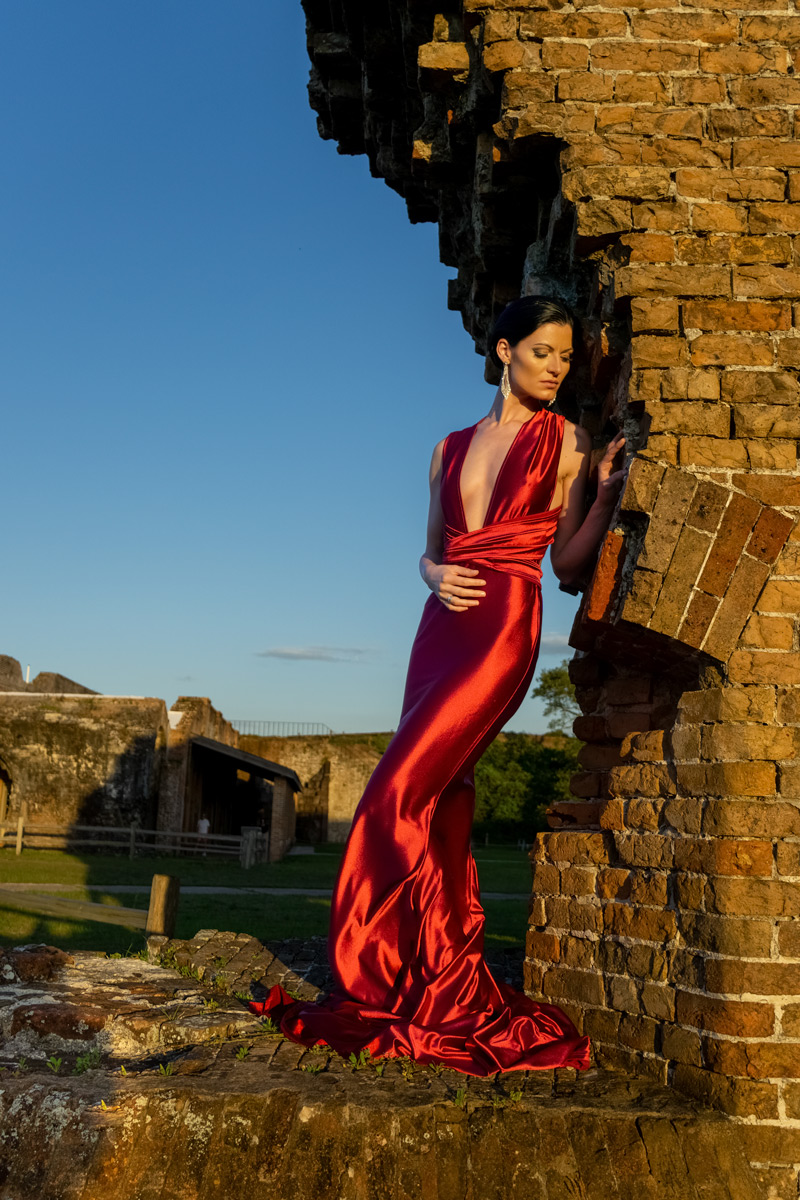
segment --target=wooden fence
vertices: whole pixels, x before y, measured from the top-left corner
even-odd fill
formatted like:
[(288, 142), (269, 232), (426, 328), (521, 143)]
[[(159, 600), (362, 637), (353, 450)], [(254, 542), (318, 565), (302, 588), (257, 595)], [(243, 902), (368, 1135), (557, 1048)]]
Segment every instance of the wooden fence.
[(66, 920), (82, 921), (89, 920), (143, 930), (148, 934), (162, 934), (170, 937), (174, 935), (180, 888), (180, 881), (172, 876), (158, 874), (153, 876), (148, 911), (28, 892), (8, 887), (0, 887), (0, 907), (8, 907), (24, 911), (29, 911)]
[(255, 829), (246, 829), (242, 835), (225, 835), (142, 829), (137, 826), (62, 825), (30, 823), (24, 811), (12, 827), (0, 823), (0, 849), (14, 843), (17, 856), (26, 848), (72, 849), (78, 847), (93, 849), (110, 849), (126, 852), (131, 859), (138, 854), (165, 856), (205, 856), (238, 858), (242, 867), (247, 870), (258, 861), (267, 861), (269, 834)]

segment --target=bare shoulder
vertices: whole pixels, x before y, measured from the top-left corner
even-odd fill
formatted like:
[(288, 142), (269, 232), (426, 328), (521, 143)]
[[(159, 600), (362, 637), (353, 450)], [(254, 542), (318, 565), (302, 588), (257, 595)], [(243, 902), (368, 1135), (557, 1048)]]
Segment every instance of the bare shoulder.
[(430, 470), (430, 477), (432, 481), (438, 475), (441, 470), (443, 458), (443, 447), (447, 438), (442, 438), (434, 447), (431, 459)]
[(562, 475), (572, 475), (578, 472), (591, 453), (591, 437), (583, 427), (565, 419), (561, 461), (560, 466)]

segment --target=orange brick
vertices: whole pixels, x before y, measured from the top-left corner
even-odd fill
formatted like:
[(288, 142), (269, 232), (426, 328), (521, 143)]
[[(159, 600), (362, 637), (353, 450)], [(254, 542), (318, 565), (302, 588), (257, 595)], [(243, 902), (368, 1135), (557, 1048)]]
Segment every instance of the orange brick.
[(709, 481), (701, 480), (698, 486), (686, 517), (686, 522), (695, 528), (711, 532), (716, 530), (729, 497), (728, 491), (720, 486)]
[(739, 441), (699, 436), (701, 437), (682, 437), (679, 442), (679, 463), (685, 465), (719, 470), (728, 469), (742, 469), (748, 466), (749, 461), (745, 445)]
[(793, 519), (774, 510), (764, 509), (760, 515), (746, 546), (746, 552), (765, 563), (772, 564), (778, 555), (794, 525)]
[(723, 516), (718, 535), (699, 582), (699, 587), (703, 590), (719, 597), (723, 596), (734, 568), (760, 513), (759, 505), (754, 501), (746, 497), (733, 494)]
[(628, 262), (671, 262), (675, 256), (675, 247), (674, 240), (665, 233), (628, 233), (621, 240), (621, 245), (628, 250)]
[(497, 41), (485, 47), (483, 53), (483, 64), (487, 71), (491, 72), (506, 71), (519, 67), (523, 64), (524, 56), (524, 46), (518, 41)]
[(800, 581), (790, 580), (772, 579), (766, 584), (758, 601), (758, 612), (796, 614), (800, 612)]
[(573, 13), (561, 11), (538, 11), (522, 15), (520, 23), (520, 34), (524, 37), (547, 39), (552, 38), (566, 38), (592, 41), (625, 36), (627, 32), (627, 19), (623, 13), (600, 12), (584, 13)]
[(673, 299), (660, 300), (656, 297), (645, 299), (634, 298), (631, 303), (632, 324), (634, 333), (653, 330), (677, 331), (679, 323), (679, 313), (678, 302)]
[(694, 338), (691, 343), (691, 362), (698, 366), (716, 365), (771, 366), (774, 360), (774, 351), (772, 342), (767, 335), (747, 335), (735, 333), (707, 333)]
[(765, 762), (726, 762), (722, 763), (680, 764), (676, 766), (677, 784), (679, 790), (694, 794), (713, 796), (737, 795), (742, 796), (774, 796), (776, 789), (776, 773), (774, 764)]
[(504, 109), (522, 108), (535, 101), (542, 101), (546, 102), (555, 100), (556, 78), (539, 71), (514, 70), (506, 73), (503, 80), (502, 103)]
[(607, 41), (593, 44), (591, 54), (592, 68), (597, 70), (667, 73), (697, 70), (699, 58), (698, 49), (690, 45), (663, 41), (653, 48), (627, 41)]
[(800, 402), (800, 387), (795, 376), (785, 371), (760, 372), (746, 371), (725, 372), (722, 382), (722, 393), (724, 398), (735, 402), (750, 401), (761, 404), (781, 405), (780, 404), (796, 406)]
[(738, 1037), (769, 1037), (774, 1033), (775, 1013), (772, 1005), (723, 999), (689, 992), (678, 989), (676, 993), (676, 1019), (680, 1024), (720, 1034), (734, 1035)]
[[(785, 176), (781, 170), (773, 168), (754, 169), (750, 168), (740, 171), (713, 169), (682, 168), (676, 172), (676, 188), (680, 195), (695, 198), (722, 201), (767, 200), (784, 200)], [(800, 104), (800, 88), (798, 92)]]
[(800, 81), (796, 78), (777, 78), (764, 76), (759, 78), (734, 80), (730, 83), (731, 100), (737, 107), (750, 108), (790, 104), (800, 104)]
[(787, 917), (796, 918), (800, 913), (800, 894), (796, 886), (791, 881), (715, 876), (710, 879), (706, 890), (713, 896), (713, 904), (709, 895), (708, 906), (719, 913), (755, 917)]
[(759, 49), (733, 45), (718, 49), (700, 50), (699, 65), (702, 72), (718, 75), (755, 75), (771, 71), (785, 72), (789, 62), (786, 50), (776, 47), (764, 47)]
[(796, 142), (767, 138), (751, 138), (733, 142), (733, 167), (756, 166), (778, 166), (782, 164), (787, 167), (800, 167), (800, 147)]
[(720, 203), (698, 203), (693, 205), (691, 223), (693, 231), (704, 233), (710, 232), (719, 233), (746, 233), (748, 229), (748, 212), (745, 206)]
[(800, 204), (794, 202), (782, 203), (773, 203), (763, 202), (750, 206), (749, 223), (750, 232), (760, 235), (772, 233), (800, 233)]
[(781, 406), (772, 405), (748, 404), (733, 406), (735, 431), (737, 437), (768, 438), (800, 438), (800, 411)]
[(742, 20), (741, 36), (743, 41), (750, 42), (775, 41), (783, 45), (800, 42), (800, 18), (781, 14), (778, 18), (774, 15), (747, 17)]
[(689, 222), (689, 207), (684, 201), (648, 201), (640, 203), (635, 203), (632, 207), (632, 218), (634, 227), (641, 227), (651, 231), (657, 230), (670, 231), (685, 230)]
[(747, 961), (718, 958), (707, 958), (705, 964), (705, 983), (709, 992), (733, 995), (747, 993), (758, 995), (788, 995), (796, 993), (800, 984), (800, 968), (794, 964), (783, 964), (767, 960)]
[(586, 45), (579, 43), (551, 41), (545, 41), (542, 47), (542, 65), (549, 70), (565, 69), (570, 70), (587, 70), (589, 63), (589, 50)]
[[(617, 291), (618, 295), (702, 296), (717, 297), (730, 295), (730, 272), (726, 267), (667, 265), (638, 265), (620, 268), (616, 275)], [(737, 271), (752, 271), (757, 270), (774, 271), (780, 268), (750, 268), (737, 268)], [(800, 295), (800, 272), (797, 271), (798, 295)]]
[(622, 103), (667, 103), (670, 98), (670, 81), (669, 76), (651, 74), (643, 75), (619, 72), (615, 77), (615, 99)]
[(750, 474), (733, 476), (733, 485), (764, 504), (780, 507), (800, 507), (800, 478), (778, 474)]
[(792, 260), (791, 240), (786, 236), (771, 235), (766, 237), (711, 235), (701, 239), (693, 236), (678, 238), (676, 245), (676, 257), (685, 264), (719, 264), (730, 263), (737, 264), (766, 263), (785, 264)]
[(719, 603), (717, 599), (700, 591), (694, 591), (691, 597), (685, 618), (679, 629), (678, 639), (685, 644), (696, 648), (700, 647), (715, 616)]
[(709, 115), (709, 131), (714, 137), (724, 140), (765, 137), (791, 137), (791, 120), (788, 112), (780, 109), (759, 109), (751, 111), (724, 109), (714, 109)]
[(632, 359), (634, 367), (638, 368), (655, 367), (665, 367), (685, 363), (688, 359), (687, 345), (683, 338), (675, 337), (665, 337), (644, 334), (635, 336), (632, 341)]
[(706, 330), (786, 330), (791, 328), (792, 322), (791, 306), (787, 303), (756, 301), (685, 301), (682, 307), (685, 327)]
[(721, 724), (703, 726), (701, 743), (702, 757), (708, 759), (774, 759), (778, 760), (791, 758), (800, 751), (800, 733), (796, 729), (751, 723), (726, 722)]
[(685, 138), (656, 137), (642, 145), (642, 163), (647, 164), (663, 164), (672, 167), (678, 167), (689, 164), (701, 167), (729, 167), (731, 160), (731, 151), (728, 143), (719, 143), (709, 140), (702, 141)]
[(797, 441), (785, 439), (760, 439), (745, 441), (750, 467), (755, 470), (788, 470), (794, 472), (797, 467)]
[(748, 621), (741, 636), (740, 641), (741, 646), (747, 648), (778, 650), (792, 650), (794, 642), (794, 621), (789, 618), (766, 616), (754, 614)]
[(583, 71), (574, 72), (562, 71), (558, 76), (558, 100), (606, 101), (612, 98), (614, 87), (613, 76)]
[(679, 77), (674, 80), (675, 99), (677, 103), (700, 104), (721, 104), (727, 102), (727, 95), (724, 83), (721, 79), (689, 77)]
[[(683, 617), (692, 587), (696, 580), (710, 544), (711, 535), (685, 525), (680, 533), (674, 557), (666, 576), (649, 624), (653, 630), (672, 636), (676, 633)], [(681, 448), (685, 442), (700, 439), (681, 439)]]
[(800, 1048), (797, 1043), (742, 1042), (725, 1039), (712, 1038), (705, 1041), (706, 1061), (709, 1067), (727, 1076), (745, 1076), (753, 1079), (800, 1077)]
[(708, 13), (671, 12), (661, 12), (635, 13), (632, 18), (632, 29), (634, 38), (648, 40), (679, 39), (686, 42), (703, 42), (709, 44), (723, 44), (736, 41), (738, 36), (738, 21), (734, 17), (715, 15)]
[(731, 655), (727, 665), (729, 679), (735, 683), (759, 684), (763, 683), (782, 684), (793, 684), (800, 676), (800, 653), (780, 653), (737, 650)]

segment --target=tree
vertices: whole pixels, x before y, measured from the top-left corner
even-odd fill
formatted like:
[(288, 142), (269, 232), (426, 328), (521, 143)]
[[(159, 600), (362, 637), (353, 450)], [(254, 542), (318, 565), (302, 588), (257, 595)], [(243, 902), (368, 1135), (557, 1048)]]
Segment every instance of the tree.
[(546, 828), (545, 811), (551, 804), (571, 798), (568, 781), (577, 768), (577, 754), (580, 744), (575, 738), (533, 735), (509, 732), (499, 734), (478, 762), (475, 769), (476, 800), (475, 815), (475, 831), (478, 837), (488, 832), (492, 837), (509, 838), (524, 837), (530, 841), (537, 831)]
[(568, 666), (569, 660), (564, 659), (559, 666), (541, 672), (537, 683), (532, 692), (532, 697), (544, 700), (545, 715), (551, 718), (548, 724), (549, 730), (571, 732), (573, 720), (580, 714), (580, 708), (575, 698), (575, 688), (569, 677)]

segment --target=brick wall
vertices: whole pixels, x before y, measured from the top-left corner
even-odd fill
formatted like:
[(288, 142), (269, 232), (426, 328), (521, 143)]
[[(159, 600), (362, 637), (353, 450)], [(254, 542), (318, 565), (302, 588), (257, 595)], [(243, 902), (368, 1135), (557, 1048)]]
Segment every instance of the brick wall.
[(562, 403), (602, 446), (615, 426), (624, 427), (635, 462), (575, 625), (573, 671), (583, 713), (575, 730), (585, 742), (573, 803), (556, 806), (536, 849), (526, 982), (531, 993), (558, 1000), (593, 1038), (598, 1062), (651, 1074), (723, 1109), (737, 1119), (771, 1196), (796, 1197), (800, 1157), (800, 772), (794, 760), (800, 729), (800, 531), (800, 476), (797, 469), (800, 278), (800, 143), (795, 136), (800, 20), (789, 0), (743, 0), (675, 6), (668, 0), (561, 4), (554, 0), (463, 0), (444, 12), (421, 0), (363, 6), (352, 0), (306, 0), (313, 70), (310, 91), (323, 136), (336, 137), (343, 152), (368, 154), (372, 170), (405, 197), (412, 220), (438, 220), (442, 260), (458, 269), (448, 296), (483, 353), (487, 329), (501, 305), (518, 294), (557, 290), (584, 315), (584, 361)]

